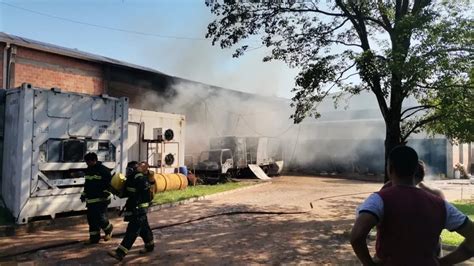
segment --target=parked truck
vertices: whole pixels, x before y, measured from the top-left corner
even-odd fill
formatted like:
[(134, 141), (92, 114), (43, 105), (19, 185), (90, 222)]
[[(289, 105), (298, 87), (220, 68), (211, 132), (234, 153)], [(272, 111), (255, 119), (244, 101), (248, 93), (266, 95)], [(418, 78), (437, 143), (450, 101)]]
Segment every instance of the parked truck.
[(259, 137), (248, 137), (227, 136), (210, 139), (210, 150), (204, 151), (200, 154), (198, 161), (194, 168), (197, 176), (207, 180), (219, 181), (231, 177), (238, 177), (244, 175), (249, 171), (253, 172), (258, 177), (263, 179), (266, 177), (261, 175), (259, 169), (263, 170), (264, 174), (272, 176), (280, 174), (283, 167), (283, 163), (282, 146), (280, 140), (275, 138)]

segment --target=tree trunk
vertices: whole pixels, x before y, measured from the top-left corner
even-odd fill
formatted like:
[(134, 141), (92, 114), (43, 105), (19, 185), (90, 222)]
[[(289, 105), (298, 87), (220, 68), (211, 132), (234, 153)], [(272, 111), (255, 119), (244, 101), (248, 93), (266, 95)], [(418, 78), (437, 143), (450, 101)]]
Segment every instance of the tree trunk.
[(395, 119), (392, 118), (391, 121), (386, 122), (386, 128), (385, 149), (385, 170), (384, 183), (385, 183), (389, 180), (388, 171), (388, 156), (391, 150), (395, 147), (401, 144), (401, 137), (400, 124), (399, 120)]
[(399, 32), (395, 31), (392, 37), (392, 52), (394, 63), (391, 70), (391, 77), (390, 106), (388, 114), (385, 120), (386, 126), (385, 153), (385, 175), (384, 180), (386, 183), (389, 179), (387, 166), (388, 162), (388, 156), (392, 149), (401, 143), (401, 131), (400, 126), (401, 120), (402, 104), (405, 96), (403, 91), (402, 80), (402, 75), (401, 71), (404, 67), (407, 49), (405, 46), (405, 40)]

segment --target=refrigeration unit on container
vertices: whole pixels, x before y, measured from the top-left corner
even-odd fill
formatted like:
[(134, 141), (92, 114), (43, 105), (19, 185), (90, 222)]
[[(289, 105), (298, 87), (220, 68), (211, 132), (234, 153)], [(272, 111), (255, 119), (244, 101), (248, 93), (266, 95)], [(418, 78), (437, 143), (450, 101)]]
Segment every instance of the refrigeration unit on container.
[(128, 140), (127, 144), (128, 150), (128, 159), (131, 161), (147, 161), (152, 169), (158, 173), (174, 173), (176, 169), (184, 165), (184, 156), (185, 148), (184, 144), (185, 136), (185, 119), (184, 115), (166, 113), (151, 111), (135, 109), (130, 108), (128, 119)]
[[(27, 223), (29, 218), (41, 216), (50, 216), (54, 218), (57, 213), (84, 210), (86, 205), (80, 201), (80, 194), (83, 190), (85, 163), (82, 159), (87, 152), (96, 152), (99, 160), (113, 172), (125, 172), (127, 157), (126, 145), (128, 125), (128, 99), (63, 92), (59, 89), (46, 90), (33, 87), (24, 83), (20, 88), (6, 90), (4, 105), (4, 140), (2, 182), (2, 194), (5, 204), (19, 224)], [(109, 207), (119, 206), (123, 202), (114, 199)]]

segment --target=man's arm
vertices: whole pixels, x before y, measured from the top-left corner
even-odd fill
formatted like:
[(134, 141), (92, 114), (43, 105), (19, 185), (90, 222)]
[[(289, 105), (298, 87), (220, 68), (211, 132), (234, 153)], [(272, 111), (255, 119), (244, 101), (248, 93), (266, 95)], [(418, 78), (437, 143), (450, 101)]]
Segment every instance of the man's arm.
[(354, 251), (357, 256), (361, 262), (365, 265), (375, 265), (374, 261), (373, 261), (368, 249), (366, 241), (368, 235), (370, 231), (378, 222), (378, 220), (376, 216), (370, 213), (362, 212), (357, 218), (351, 232), (351, 237), (350, 241)]
[(441, 265), (451, 265), (462, 262), (470, 258), (474, 255), (474, 226), (473, 222), (466, 218), (466, 222), (458, 229), (455, 231), (466, 238), (463, 242), (456, 250), (440, 259), (439, 261)]

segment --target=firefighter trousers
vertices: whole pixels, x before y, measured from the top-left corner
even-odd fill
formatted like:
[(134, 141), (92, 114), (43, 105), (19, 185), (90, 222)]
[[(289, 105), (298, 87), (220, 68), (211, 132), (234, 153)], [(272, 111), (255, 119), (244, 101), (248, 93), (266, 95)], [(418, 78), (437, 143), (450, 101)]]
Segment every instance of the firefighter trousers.
[(107, 215), (107, 210), (108, 202), (96, 202), (98, 203), (87, 204), (87, 218), (89, 226), (89, 230), (90, 240), (91, 243), (98, 243), (100, 239), (100, 230), (102, 229), (105, 234), (110, 234), (112, 230), (112, 225), (109, 221)]
[(153, 234), (149, 225), (147, 218), (146, 213), (142, 214), (134, 215), (129, 217), (129, 223), (127, 227), (125, 236), (120, 245), (117, 249), (117, 253), (122, 257), (126, 255), (133, 245), (137, 237), (140, 236), (145, 244), (145, 248), (147, 251), (151, 251), (154, 249), (154, 245)]

